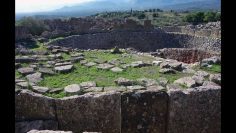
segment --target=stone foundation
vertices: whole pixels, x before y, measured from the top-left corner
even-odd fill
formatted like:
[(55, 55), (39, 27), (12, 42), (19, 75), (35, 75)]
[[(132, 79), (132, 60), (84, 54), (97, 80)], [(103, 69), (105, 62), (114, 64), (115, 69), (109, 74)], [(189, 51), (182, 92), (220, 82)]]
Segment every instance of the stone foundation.
[[(183, 90), (169, 90), (166, 92), (155, 89), (141, 90), (133, 92), (126, 92), (122, 93), (118, 92), (113, 92), (89, 93), (78, 96), (67, 97), (60, 99), (49, 98), (29, 91), (23, 90), (15, 95), (16, 99), (16, 117), (16, 133), (21, 133), (29, 131), (35, 128), (39, 128), (36, 130), (60, 130), (71, 131), (75, 133), (88, 132), (117, 133), (137, 132), (158, 133), (173, 133), (177, 132), (186, 133), (190, 132), (195, 133), (203, 132), (212, 133), (219, 133), (221, 126), (221, 87), (213, 86), (203, 87), (191, 88)], [(36, 125), (31, 123), (41, 123)]]

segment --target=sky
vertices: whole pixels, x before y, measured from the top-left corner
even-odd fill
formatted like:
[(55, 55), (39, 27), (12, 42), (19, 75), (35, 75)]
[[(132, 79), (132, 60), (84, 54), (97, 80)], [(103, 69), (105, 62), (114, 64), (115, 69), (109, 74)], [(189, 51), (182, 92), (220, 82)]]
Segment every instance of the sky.
[(97, 0), (15, 0), (15, 9), (16, 13), (20, 13), (33, 12), (48, 11), (60, 8), (64, 6), (69, 6), (73, 4), (77, 4), (86, 2), (95, 1), (99, 1)]

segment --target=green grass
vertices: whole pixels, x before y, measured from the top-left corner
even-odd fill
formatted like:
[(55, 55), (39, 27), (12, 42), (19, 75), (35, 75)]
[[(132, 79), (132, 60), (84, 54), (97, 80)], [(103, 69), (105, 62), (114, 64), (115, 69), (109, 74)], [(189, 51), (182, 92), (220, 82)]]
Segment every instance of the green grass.
[(31, 50), (36, 51), (46, 51), (47, 50), (45, 46), (44, 46), (42, 42), (41, 44), (38, 40), (36, 43), (37, 47), (31, 49)]
[(54, 98), (62, 98), (67, 96), (71, 96), (69, 95), (62, 91), (62, 92), (56, 94), (54, 93), (49, 93), (43, 94), (46, 96)]
[(71, 57), (69, 54), (63, 53), (62, 52), (62, 56), (64, 60), (69, 60)]
[(16, 70), (15, 71), (15, 78), (19, 78), (23, 76)]
[(214, 73), (212, 74), (217, 73), (221, 73), (221, 65), (219, 65), (213, 64), (215, 65), (211, 65), (213, 66), (209, 68), (207, 67), (201, 67), (201, 68), (198, 66), (193, 69), (197, 70), (201, 70), (205, 71), (209, 73)]

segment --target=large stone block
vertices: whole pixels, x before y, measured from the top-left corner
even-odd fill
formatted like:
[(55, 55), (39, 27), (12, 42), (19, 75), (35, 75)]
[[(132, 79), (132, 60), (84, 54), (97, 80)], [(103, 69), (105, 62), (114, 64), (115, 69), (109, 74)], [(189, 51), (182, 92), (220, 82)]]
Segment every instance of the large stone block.
[(121, 120), (120, 116), (121, 114), (120, 107), (121, 109), (120, 102), (120, 93), (116, 92), (105, 92), (107, 93), (91, 94), (87, 94), (80, 96), (75, 96), (59, 99), (56, 100), (57, 112), (57, 116), (60, 130), (69, 130), (74, 132), (75, 133), (80, 133), (86, 131), (91, 132), (95, 131), (105, 133), (119, 133), (120, 131), (120, 126)]
[(168, 91), (169, 95), (169, 112), (168, 133), (220, 133), (221, 125), (221, 87), (219, 86), (202, 86), (200, 87), (183, 90), (170, 90)]
[(36, 120), (34, 121), (28, 121), (16, 122), (15, 125), (15, 133), (25, 133), (33, 129), (42, 130), (56, 130), (58, 129), (58, 125), (57, 121), (53, 120)]
[(53, 120), (57, 119), (54, 117), (56, 116), (55, 111), (55, 103), (54, 99), (46, 97), (40, 94), (37, 94), (33, 92), (26, 90), (22, 90), (21, 92), (17, 94), (16, 92), (15, 97), (15, 119), (16, 121), (31, 120)]
[(121, 99), (121, 115), (122, 121), (121, 132), (124, 133), (164, 133), (166, 132), (167, 109), (168, 96), (166, 92), (154, 90), (150, 91), (144, 90), (143, 91), (131, 92), (127, 92), (122, 94)]

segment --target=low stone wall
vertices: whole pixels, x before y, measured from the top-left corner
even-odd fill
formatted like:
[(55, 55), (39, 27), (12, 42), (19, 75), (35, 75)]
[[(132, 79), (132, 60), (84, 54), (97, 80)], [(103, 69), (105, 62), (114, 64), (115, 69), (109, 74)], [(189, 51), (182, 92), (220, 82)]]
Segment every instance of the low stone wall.
[(75, 96), (58, 99), (49, 98), (29, 91), (23, 90), (15, 95), (16, 99), (16, 129), (15, 133), (21, 133), (29, 131), (33, 128), (39, 130), (61, 130), (72, 131), (75, 133), (80, 133), (86, 131), (91, 132), (116, 133), (138, 132), (157, 133), (164, 133), (168, 132), (173, 133), (178, 132), (186, 133), (190, 132), (195, 133), (203, 132), (216, 133), (220, 133), (221, 109), (221, 87), (211, 86), (206, 87), (201, 87), (183, 90), (169, 90), (167, 93), (163, 91), (158, 91), (158, 89), (150, 89), (133, 92), (125, 92), (123, 93), (111, 91), (112, 92), (90, 93), (79, 96)]
[(166, 58), (172, 59), (183, 62), (188, 63), (192, 63), (201, 61), (202, 59), (209, 58), (213, 56), (218, 56), (221, 54), (219, 53), (213, 52), (200, 50), (196, 49), (177, 48), (163, 48), (165, 49), (161, 49), (160, 51), (163, 57)]
[(221, 41), (220, 39), (216, 39), (204, 37), (200, 37), (183, 34), (173, 33), (168, 33), (164, 32), (161, 30), (154, 30), (150, 31), (138, 31), (140, 32), (124, 31), (125, 32), (120, 31), (101, 33), (92, 34), (78, 35), (71, 36), (69, 37), (51, 42), (49, 45), (55, 45), (75, 48), (84, 49), (108, 49), (113, 48), (117, 46), (121, 48), (125, 48), (132, 47), (136, 49), (144, 52), (151, 51), (156, 51), (156, 49), (167, 48), (195, 48), (205, 50), (220, 51), (221, 49)]

